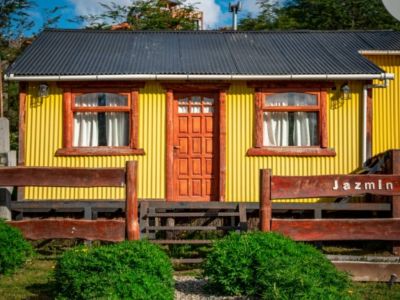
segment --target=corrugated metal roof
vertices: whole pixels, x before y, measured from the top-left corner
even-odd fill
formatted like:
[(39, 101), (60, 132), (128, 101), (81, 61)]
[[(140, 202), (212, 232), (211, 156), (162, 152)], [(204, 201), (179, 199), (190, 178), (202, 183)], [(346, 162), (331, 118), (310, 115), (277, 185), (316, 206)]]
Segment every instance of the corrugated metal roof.
[(178, 74), (215, 75), (287, 75), (332, 74), (378, 74), (384, 72), (379, 68), (357, 52), (360, 50), (400, 50), (400, 32), (388, 31), (289, 31), (245, 32), (203, 31), (184, 32), (180, 31), (166, 32), (79, 30), (46, 30), (34, 41), (7, 71), (7, 75), (21, 76), (84, 75)]

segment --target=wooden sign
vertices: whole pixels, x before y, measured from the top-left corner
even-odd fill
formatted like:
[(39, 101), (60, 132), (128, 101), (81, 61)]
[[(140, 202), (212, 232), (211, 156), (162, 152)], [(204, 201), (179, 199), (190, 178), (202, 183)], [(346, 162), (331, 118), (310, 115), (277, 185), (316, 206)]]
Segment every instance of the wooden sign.
[(271, 176), (271, 199), (294, 198), (332, 197), (353, 196), (368, 194), (392, 196), (395, 195), (400, 195), (400, 175), (326, 175), (322, 176)]

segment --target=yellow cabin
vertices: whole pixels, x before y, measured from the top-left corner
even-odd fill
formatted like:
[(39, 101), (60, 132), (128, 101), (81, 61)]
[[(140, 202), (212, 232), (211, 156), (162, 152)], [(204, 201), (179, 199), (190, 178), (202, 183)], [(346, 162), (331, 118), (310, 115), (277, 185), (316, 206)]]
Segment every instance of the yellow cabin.
[[(127, 32), (76, 30), (45, 30), (7, 71), (5, 79), (20, 82), (20, 132), (19, 165), (30, 166), (102, 168), (107, 167), (123, 167), (128, 160), (138, 160), (138, 194), (139, 200), (257, 202), (259, 198), (259, 170), (267, 168), (275, 175), (302, 175), (349, 174), (359, 169), (368, 158), (390, 149), (400, 148), (400, 106), (399, 102), (400, 70), (400, 33), (391, 31), (279, 32)], [(124, 188), (57, 188), (27, 187), (22, 198), (28, 200), (118, 200), (124, 198)], [(301, 200), (314, 202), (321, 200), (312, 198)]]

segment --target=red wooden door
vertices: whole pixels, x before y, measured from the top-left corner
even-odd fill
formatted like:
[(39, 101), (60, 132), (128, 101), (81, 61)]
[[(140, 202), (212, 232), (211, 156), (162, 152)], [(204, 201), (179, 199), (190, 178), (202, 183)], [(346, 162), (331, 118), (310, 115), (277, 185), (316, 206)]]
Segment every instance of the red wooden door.
[(217, 97), (212, 94), (176, 94), (174, 101), (174, 109), (173, 126), (174, 130), (173, 139), (173, 196), (174, 200), (203, 201), (210, 201), (218, 199), (218, 144), (218, 128), (214, 125), (218, 124), (217, 116), (216, 101)]

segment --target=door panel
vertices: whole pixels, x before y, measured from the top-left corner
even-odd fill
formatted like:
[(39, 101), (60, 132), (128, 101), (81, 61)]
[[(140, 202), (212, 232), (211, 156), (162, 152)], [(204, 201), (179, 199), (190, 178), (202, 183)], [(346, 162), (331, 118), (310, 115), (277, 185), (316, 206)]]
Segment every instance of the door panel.
[(173, 127), (174, 125), (173, 144), (173, 195), (175, 200), (203, 201), (218, 200), (219, 167), (218, 155), (218, 126), (213, 125), (218, 124), (216, 104), (216, 96), (209, 94), (177, 94), (174, 100)]

